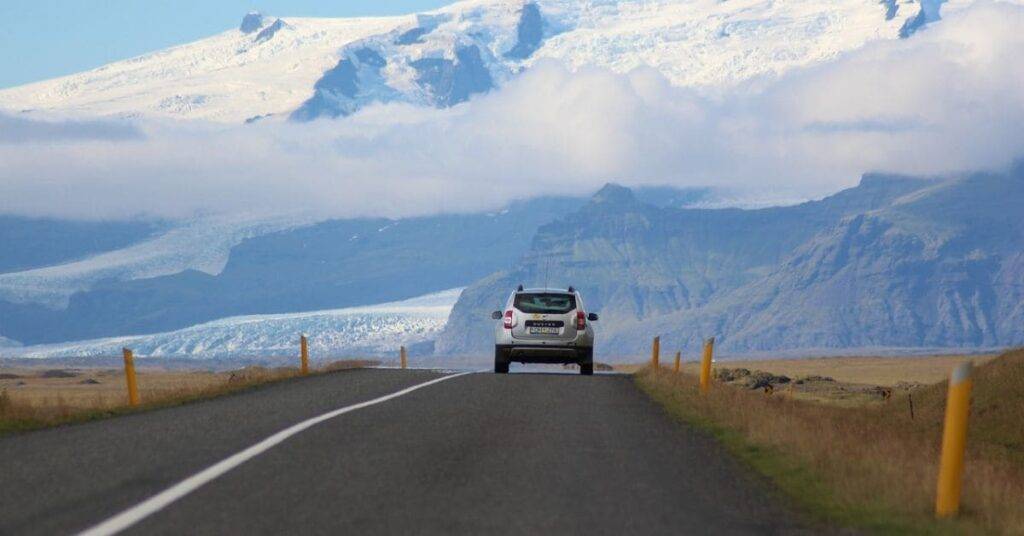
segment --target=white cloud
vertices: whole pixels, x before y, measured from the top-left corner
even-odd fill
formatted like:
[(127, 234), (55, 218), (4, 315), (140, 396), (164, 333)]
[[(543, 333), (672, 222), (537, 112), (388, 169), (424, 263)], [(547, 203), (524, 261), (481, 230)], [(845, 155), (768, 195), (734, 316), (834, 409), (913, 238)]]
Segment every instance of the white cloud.
[(50, 142), (70, 140), (124, 140), (141, 138), (143, 134), (133, 125), (126, 122), (104, 121), (47, 121), (9, 115), (0, 114), (0, 144), (15, 144), (39, 142)]
[(450, 110), (434, 110), (401, 105), (373, 106), (347, 119), (298, 124), (267, 121), (243, 126), (158, 122), (130, 125), (96, 122), (61, 125), (0, 116), (0, 212), (71, 217), (119, 217), (142, 214), (172, 217), (235, 211), (310, 212), (320, 216), (404, 215), (492, 208), (514, 198), (547, 193), (586, 193), (608, 181), (726, 187), (752, 195), (819, 196), (856, 182), (862, 172), (878, 170), (922, 175), (1001, 166), (1024, 154), (1024, 7), (981, 2), (903, 41), (879, 42), (831, 62), (791, 74), (779, 80), (708, 99), (669, 84), (655, 69), (641, 69), (622, 76), (596, 67), (571, 71), (557, 63), (543, 62), (497, 91)]

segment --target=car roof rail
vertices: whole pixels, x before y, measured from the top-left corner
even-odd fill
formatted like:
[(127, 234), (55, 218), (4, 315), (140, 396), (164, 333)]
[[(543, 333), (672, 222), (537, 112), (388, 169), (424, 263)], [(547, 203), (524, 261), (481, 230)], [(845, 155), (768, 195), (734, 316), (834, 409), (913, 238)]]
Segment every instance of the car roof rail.
[(518, 293), (519, 292), (521, 292), (525, 289), (524, 288), (522, 284), (519, 284), (517, 288)]

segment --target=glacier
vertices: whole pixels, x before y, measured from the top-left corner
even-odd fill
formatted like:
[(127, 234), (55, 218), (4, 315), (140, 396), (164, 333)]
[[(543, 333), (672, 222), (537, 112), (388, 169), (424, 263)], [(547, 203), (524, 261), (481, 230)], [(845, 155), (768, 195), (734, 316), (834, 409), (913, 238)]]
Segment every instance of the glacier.
[(241, 26), (205, 39), (115, 63), (86, 72), (0, 91), (0, 110), (98, 117), (203, 119), (231, 123), (292, 117), (301, 120), (347, 115), (376, 102), (396, 102), (448, 107), (499, 86), (540, 60), (553, 59), (577, 68), (594, 65), (622, 72), (645, 66), (660, 70), (673, 84), (711, 95), (832, 59), (876, 41), (906, 37), (943, 13), (964, 9), (976, 0), (832, 0), (792, 0), (787, 2), (694, 0), (624, 1), (598, 0), (466, 0), (426, 13), (387, 17), (339, 18), (268, 17), (254, 12), (246, 15)]
[(300, 216), (281, 217), (251, 214), (232, 214), (200, 217), (176, 223), (168, 230), (152, 238), (126, 247), (90, 256), (83, 259), (56, 265), (0, 274), (0, 299), (13, 303), (38, 303), (53, 309), (67, 308), (69, 298), (77, 292), (88, 290), (101, 281), (144, 279), (194, 270), (213, 275), (220, 274), (227, 262), (232, 248), (246, 239), (301, 226), (310, 223), (310, 219)]
[(406, 300), (366, 306), (297, 313), (238, 316), (221, 319), (170, 332), (146, 335), (115, 337), (65, 343), (25, 346), (21, 347), (12, 341), (6, 348), (0, 337), (1, 356), (19, 358), (104, 357), (120, 355), (122, 347), (130, 347), (138, 357), (170, 357), (203, 359), (282, 356), (297, 354), (300, 334), (308, 334), (310, 353), (317, 358), (394, 354), (402, 346), (430, 345), (443, 328), (453, 306), (463, 289), (455, 288)]

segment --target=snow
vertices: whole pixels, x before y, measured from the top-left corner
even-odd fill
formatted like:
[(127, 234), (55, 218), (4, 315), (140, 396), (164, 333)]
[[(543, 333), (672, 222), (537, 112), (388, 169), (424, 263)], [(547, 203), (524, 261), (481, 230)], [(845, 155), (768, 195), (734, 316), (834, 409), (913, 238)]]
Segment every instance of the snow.
[(298, 313), (230, 317), (170, 332), (148, 335), (116, 337), (84, 341), (10, 348), (5, 349), (3, 356), (33, 358), (110, 356), (119, 355), (123, 347), (131, 347), (138, 357), (190, 357), (198, 359), (289, 355), (297, 353), (299, 334), (308, 334), (310, 351), (314, 356), (377, 355), (394, 352), (402, 345), (408, 346), (432, 340), (441, 332), (462, 288), (456, 288), (401, 301), (358, 307)]
[(302, 225), (308, 221), (296, 217), (278, 218), (248, 214), (202, 217), (181, 223), (158, 236), (121, 249), (103, 253), (73, 262), (18, 272), (0, 274), (0, 300), (16, 303), (39, 303), (55, 309), (65, 308), (71, 295), (78, 291), (87, 290), (100, 281), (106, 279), (127, 280), (142, 279), (174, 274), (190, 269), (213, 275), (219, 274), (226, 265), (231, 248), (245, 239)]
[(323, 72), (336, 64), (340, 47), (355, 40), (388, 31), (398, 25), (415, 21), (410, 17), (331, 19), (286, 18), (287, 25), (266, 42), (255, 44), (256, 36), (234, 29), (210, 38), (104, 66), (88, 72), (23, 86), (0, 92), (0, 107), (13, 111), (32, 110), (62, 112), (91, 116), (198, 118), (236, 123), (257, 115), (289, 113), (311, 95), (313, 85)]
[[(455, 59), (459, 47), (477, 46), (495, 84), (499, 85), (540, 59), (551, 58), (579, 67), (595, 65), (623, 72), (642, 66), (655, 67), (675, 84), (713, 93), (824, 61), (877, 40), (898, 38), (901, 27), (921, 11), (919, 2), (899, 0), (895, 16), (887, 20), (888, 5), (877, 0), (790, 0), (783, 2), (760, 0), (659, 0), (655, 1), (569, 0), (538, 0), (545, 33), (539, 48), (524, 59), (509, 53), (517, 46), (522, 0), (467, 0), (421, 15), (371, 18), (329, 19), (281, 17), (281, 27), (263, 42), (236, 28), (212, 37), (74, 75), (0, 91), (0, 109), (94, 116), (195, 118), (238, 123), (267, 115), (282, 121), (314, 95), (314, 84), (341, 60), (367, 48), (381, 54), (387, 63), (380, 73), (363, 80), (356, 106), (375, 101), (400, 100), (415, 103), (447, 102), (418, 83), (414, 61), (426, 58)], [(940, 4), (944, 14), (970, 6), (975, 0), (950, 0)], [(926, 0), (928, 9), (938, 9), (939, 0)], [(266, 29), (274, 18), (262, 21)]]

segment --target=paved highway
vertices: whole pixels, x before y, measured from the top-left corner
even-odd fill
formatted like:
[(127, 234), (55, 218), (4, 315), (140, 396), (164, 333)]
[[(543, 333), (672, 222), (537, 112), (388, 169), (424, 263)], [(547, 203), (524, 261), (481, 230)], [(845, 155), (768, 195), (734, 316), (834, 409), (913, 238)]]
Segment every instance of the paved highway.
[[(375, 400), (450, 375), (432, 371), (356, 370), (292, 380), (209, 401), (106, 420), (0, 438), (0, 534), (59, 534), (127, 526), (126, 534), (382, 533), (777, 534), (814, 532), (706, 436), (673, 420), (635, 388), (628, 376), (540, 374), (470, 374), (450, 378), (382, 400)], [(304, 426), (267, 440), (304, 421)]]

